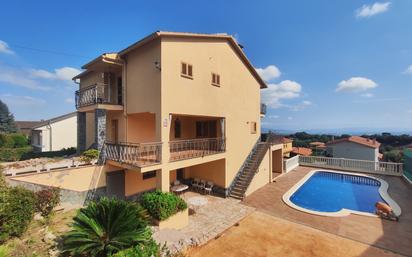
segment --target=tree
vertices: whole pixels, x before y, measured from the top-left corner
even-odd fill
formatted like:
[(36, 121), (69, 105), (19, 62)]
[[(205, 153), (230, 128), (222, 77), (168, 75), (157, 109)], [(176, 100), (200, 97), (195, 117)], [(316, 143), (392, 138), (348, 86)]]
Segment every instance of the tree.
[(13, 133), (17, 131), (17, 128), (14, 120), (14, 116), (10, 113), (8, 108), (6, 104), (0, 100), (0, 132), (9, 133)]
[(139, 245), (142, 246), (147, 244), (152, 241), (151, 231), (148, 227), (148, 220), (147, 212), (138, 204), (121, 200), (103, 198), (97, 202), (91, 202), (87, 207), (80, 209), (76, 217), (74, 217), (71, 231), (66, 234), (64, 241), (64, 250), (75, 256), (79, 255), (84, 256), (110, 256), (122, 250)]

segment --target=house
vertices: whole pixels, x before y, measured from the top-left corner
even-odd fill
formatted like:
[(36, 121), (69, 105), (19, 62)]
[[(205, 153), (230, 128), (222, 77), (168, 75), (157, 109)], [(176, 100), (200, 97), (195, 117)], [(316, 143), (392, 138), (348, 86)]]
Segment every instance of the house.
[(332, 141), (327, 143), (327, 154), (336, 158), (358, 159), (362, 160), (379, 161), (379, 151), (380, 143), (374, 139), (370, 139), (358, 136), (352, 136)]
[(23, 134), (27, 137), (29, 137), (31, 136), (32, 128), (42, 123), (42, 121), (17, 121), (15, 122), (17, 127), (18, 132), (22, 133)]
[(324, 149), (326, 148), (326, 144), (322, 142), (314, 141), (316, 142), (313, 142), (309, 143), (309, 144), (311, 148), (320, 149)]
[(73, 147), (77, 147), (77, 112), (73, 112), (61, 116), (39, 122), (38, 124), (31, 128), (31, 143), (34, 149), (34, 150), (42, 152), (51, 151), (57, 151), (66, 148)]
[(291, 152), (291, 156), (301, 155), (304, 156), (311, 156), (312, 154), (312, 149), (304, 147), (293, 147)]
[(293, 140), (283, 136), (277, 135), (278, 136), (274, 136), (274, 138), (272, 141), (277, 144), (282, 144), (283, 152), (283, 157), (287, 157), (286, 158), (290, 157), (290, 153), (292, 152), (292, 146)]
[[(83, 66), (84, 71), (73, 79), (79, 83), (79, 89), (76, 93), (76, 105), (78, 112), (78, 147), (80, 151), (94, 145), (101, 153), (101, 164), (118, 170), (106, 174), (107, 194), (120, 197), (133, 198), (145, 191), (156, 189), (169, 192), (172, 181), (179, 180), (188, 183), (195, 178), (213, 182), (214, 186), (213, 191), (217, 194), (241, 198), (271, 181), (272, 172), (282, 172), (282, 145), (260, 142), (261, 116), (264, 109), (260, 102), (260, 90), (267, 87), (246, 56), (241, 47), (232, 36), (225, 34), (204, 34), (165, 32), (158, 31), (116, 53), (104, 53)], [(259, 167), (249, 166), (253, 163), (260, 163)]]

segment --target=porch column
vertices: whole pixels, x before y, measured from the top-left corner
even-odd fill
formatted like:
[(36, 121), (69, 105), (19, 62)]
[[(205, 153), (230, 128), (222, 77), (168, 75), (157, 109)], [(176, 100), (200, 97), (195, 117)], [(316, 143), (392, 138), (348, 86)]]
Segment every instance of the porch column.
[(77, 153), (80, 154), (86, 149), (86, 113), (84, 112), (77, 112)]
[(170, 186), (170, 176), (169, 172), (171, 172), (167, 169), (160, 169), (156, 171), (156, 187), (157, 189), (162, 191), (163, 192), (169, 192)]
[(102, 151), (104, 144), (106, 140), (106, 110), (102, 109), (96, 109), (95, 112), (95, 142), (97, 150), (100, 152), (99, 160), (99, 164), (101, 164), (105, 158), (104, 153), (105, 155), (104, 151)]

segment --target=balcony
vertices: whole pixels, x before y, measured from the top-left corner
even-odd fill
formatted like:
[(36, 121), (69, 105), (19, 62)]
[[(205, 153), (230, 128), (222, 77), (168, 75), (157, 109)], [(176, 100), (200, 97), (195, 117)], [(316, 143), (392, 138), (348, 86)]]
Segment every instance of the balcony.
[(225, 138), (207, 138), (203, 139), (199, 139), (181, 140), (173, 141), (169, 142), (170, 154), (170, 161), (175, 161), (188, 159), (207, 156), (207, 155), (211, 155), (225, 152), (225, 148), (226, 144)]
[(75, 100), (76, 108), (79, 109), (83, 108), (84, 109), (94, 109), (89, 107), (99, 105), (99, 108), (106, 109), (121, 110), (123, 109), (121, 96), (114, 100), (111, 96), (110, 88), (108, 84), (96, 83), (92, 85), (81, 89), (75, 92)]
[(105, 147), (105, 156), (107, 160), (118, 162), (122, 164), (126, 164), (137, 167), (143, 167), (162, 163), (161, 162), (161, 153), (162, 143), (158, 142), (150, 143), (114, 143), (106, 142)]
[(261, 103), (260, 106), (260, 114), (264, 116), (265, 115), (266, 115), (267, 108), (266, 104)]

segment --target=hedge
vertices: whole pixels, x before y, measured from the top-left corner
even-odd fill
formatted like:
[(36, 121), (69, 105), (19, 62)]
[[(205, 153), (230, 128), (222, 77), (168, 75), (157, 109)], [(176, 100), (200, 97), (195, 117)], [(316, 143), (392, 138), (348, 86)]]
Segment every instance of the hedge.
[(2, 133), (0, 133), (0, 147), (9, 148), (19, 148), (26, 147), (28, 146), (28, 142), (27, 138), (23, 134), (15, 133), (8, 134)]
[(68, 148), (63, 148), (63, 149), (58, 151), (38, 152), (31, 151), (27, 152), (21, 156), (21, 160), (25, 160), (29, 159), (45, 157), (51, 158), (56, 157), (61, 157), (75, 154), (77, 151), (75, 147), (72, 147)]
[(23, 159), (23, 156), (25, 156), (31, 152), (32, 152), (32, 147), (30, 146), (26, 146), (28, 147), (12, 148), (0, 148), (0, 161), (8, 162), (9, 161), (17, 161)]
[(153, 218), (161, 221), (166, 219), (178, 212), (187, 209), (187, 205), (185, 201), (177, 195), (171, 193), (158, 191), (145, 193), (141, 199), (141, 204), (148, 212)]

